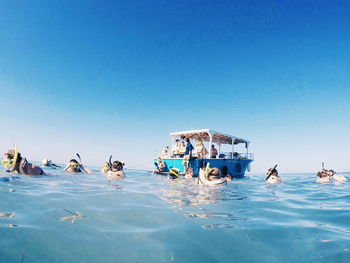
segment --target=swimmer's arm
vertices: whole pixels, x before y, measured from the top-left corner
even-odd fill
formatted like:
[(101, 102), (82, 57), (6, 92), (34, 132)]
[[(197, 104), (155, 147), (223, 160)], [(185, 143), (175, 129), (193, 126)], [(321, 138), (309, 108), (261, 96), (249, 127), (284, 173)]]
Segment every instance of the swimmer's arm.
[(86, 173), (91, 174), (93, 173), (90, 169), (86, 168), (81, 164), (80, 166), (82, 170), (84, 170)]
[(68, 163), (64, 169), (64, 171), (67, 171), (70, 166)]
[(58, 165), (52, 163), (52, 166), (57, 167), (62, 167)]

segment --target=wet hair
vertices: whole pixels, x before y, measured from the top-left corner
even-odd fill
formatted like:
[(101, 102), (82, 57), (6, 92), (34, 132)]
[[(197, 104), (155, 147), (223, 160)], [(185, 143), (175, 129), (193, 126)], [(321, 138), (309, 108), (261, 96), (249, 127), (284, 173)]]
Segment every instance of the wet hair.
[(185, 138), (186, 143), (187, 142), (190, 142), (190, 139), (189, 138)]
[[(15, 150), (9, 150), (3, 155), (7, 156), (7, 158), (12, 160), (13, 158), (14, 160)], [(17, 161), (20, 160), (21, 160), (21, 155), (19, 152), (17, 155)]]
[(76, 159), (72, 159), (68, 162), (71, 163), (71, 162), (79, 164), (77, 160)]
[(15, 151), (13, 150), (8, 150), (4, 155), (8, 157), (8, 159), (13, 159), (14, 157)]
[(323, 172), (318, 172), (317, 175), (318, 177), (323, 178), (328, 176), (325, 172), (321, 171)]
[(217, 177), (221, 177), (220, 176), (221, 173), (219, 169), (214, 167), (215, 168), (211, 168), (209, 172), (209, 176)]

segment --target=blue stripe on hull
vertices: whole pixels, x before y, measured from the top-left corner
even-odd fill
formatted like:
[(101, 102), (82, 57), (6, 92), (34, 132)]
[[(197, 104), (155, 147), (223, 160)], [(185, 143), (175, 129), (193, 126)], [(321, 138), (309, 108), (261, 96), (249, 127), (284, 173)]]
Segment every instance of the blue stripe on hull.
[[(250, 159), (194, 159), (190, 161), (190, 165), (194, 170), (195, 175), (198, 176), (199, 172), (199, 168), (203, 166), (203, 162), (209, 162), (211, 169), (215, 167), (221, 169), (222, 175), (226, 167), (229, 174), (235, 177), (243, 177), (249, 165), (253, 161)], [(176, 168), (180, 169), (181, 174), (184, 172), (183, 159), (163, 159), (166, 166), (168, 172), (171, 168)], [(155, 158), (154, 162), (156, 166), (157, 161)]]

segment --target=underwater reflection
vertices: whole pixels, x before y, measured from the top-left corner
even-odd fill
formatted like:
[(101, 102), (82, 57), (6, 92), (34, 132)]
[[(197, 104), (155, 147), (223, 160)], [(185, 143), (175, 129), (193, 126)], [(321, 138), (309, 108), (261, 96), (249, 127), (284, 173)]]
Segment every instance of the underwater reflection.
[[(226, 228), (237, 229), (237, 221), (243, 222), (247, 220), (247, 217), (236, 216), (230, 213), (215, 212), (207, 208), (200, 207), (202, 206), (216, 203), (222, 201), (242, 200), (246, 199), (246, 196), (240, 194), (224, 185), (209, 186), (196, 184), (195, 180), (185, 179), (181, 179), (174, 181), (169, 181), (169, 183), (160, 188), (159, 197), (172, 205), (172, 207), (189, 219), (194, 219), (203, 220), (208, 219), (209, 223), (200, 226), (205, 229), (222, 228)], [(247, 212), (246, 210), (237, 210), (236, 212), (241, 214)]]
[(205, 205), (215, 203), (221, 200), (221, 195), (222, 187), (226, 187), (221, 185), (215, 186), (210, 186), (200, 185), (196, 184), (194, 179), (178, 179), (176, 180), (169, 181), (169, 184), (167, 184), (167, 188), (159, 188), (159, 194), (160, 198), (172, 204), (176, 207), (183, 207)]

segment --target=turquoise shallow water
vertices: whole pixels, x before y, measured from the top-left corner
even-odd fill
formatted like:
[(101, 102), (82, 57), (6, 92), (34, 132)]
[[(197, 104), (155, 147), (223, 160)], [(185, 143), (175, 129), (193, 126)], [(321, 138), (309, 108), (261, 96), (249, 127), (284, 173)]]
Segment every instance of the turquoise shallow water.
[[(98, 173), (90, 175), (84, 174), (70, 175), (58, 170), (47, 170), (52, 176), (37, 178), (22, 176), (9, 181), (0, 181), (0, 212), (15, 213), (14, 217), (0, 217), (0, 262), (350, 262), (350, 202), (349, 183), (322, 185), (315, 183), (315, 174), (281, 174), (283, 183), (276, 186), (266, 185), (263, 175), (248, 175), (243, 179), (235, 180), (226, 186), (214, 187), (199, 186), (190, 180), (169, 181), (166, 177), (153, 175), (147, 172), (126, 170), (127, 178), (116, 182), (110, 182)], [(59, 219), (73, 215), (66, 211), (77, 211), (84, 215), (73, 223)], [(0, 178), (9, 175), (1, 171)], [(350, 174), (345, 174), (349, 179)]]

